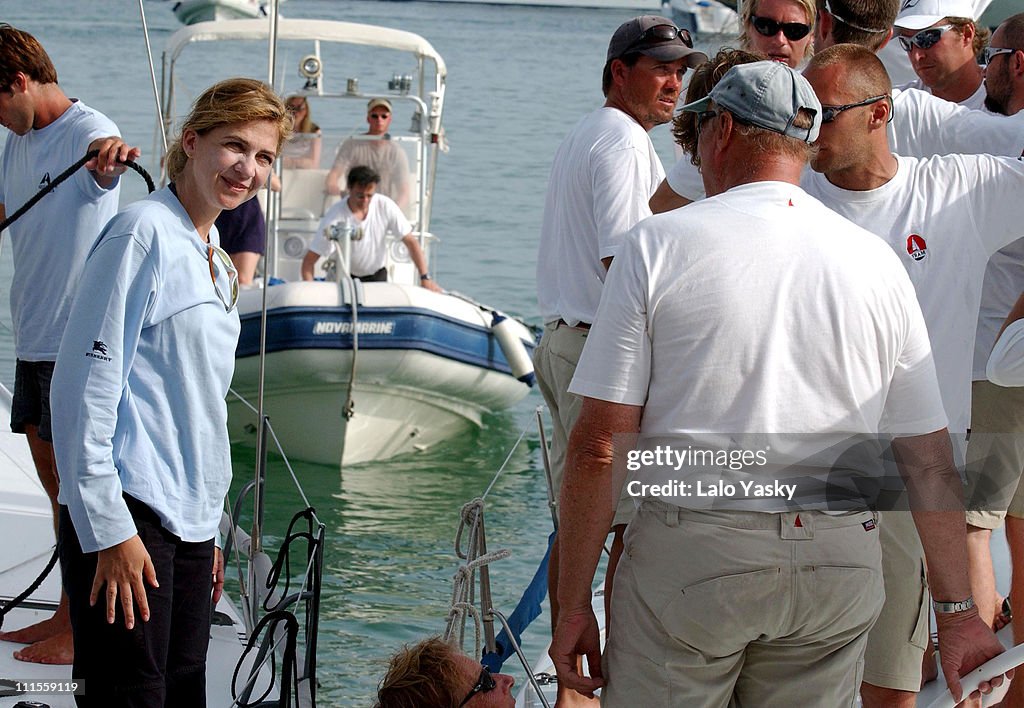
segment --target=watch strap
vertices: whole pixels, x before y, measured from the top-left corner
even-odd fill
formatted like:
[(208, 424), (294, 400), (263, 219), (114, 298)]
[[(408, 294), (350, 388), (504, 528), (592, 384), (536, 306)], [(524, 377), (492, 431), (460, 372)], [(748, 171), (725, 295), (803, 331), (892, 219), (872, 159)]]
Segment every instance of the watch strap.
[(961, 601), (951, 602), (945, 602), (933, 601), (932, 603), (935, 614), (951, 614), (963, 612), (971, 609), (975, 607), (974, 599), (970, 596), (966, 599)]

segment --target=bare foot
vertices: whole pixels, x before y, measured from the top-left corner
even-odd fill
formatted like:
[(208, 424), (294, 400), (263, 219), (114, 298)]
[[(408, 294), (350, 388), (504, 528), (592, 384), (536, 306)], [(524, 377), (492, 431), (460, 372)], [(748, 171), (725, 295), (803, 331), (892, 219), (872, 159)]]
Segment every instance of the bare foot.
[(21, 629), (10, 632), (0, 632), (0, 641), (4, 641), (22, 644), (34, 644), (64, 633), (70, 633), (70, 621), (68, 616), (59, 610), (52, 617)]
[(24, 662), (55, 665), (69, 665), (73, 663), (74, 654), (73, 647), (73, 638), (70, 630), (34, 643), (24, 649), (14, 652), (14, 658)]

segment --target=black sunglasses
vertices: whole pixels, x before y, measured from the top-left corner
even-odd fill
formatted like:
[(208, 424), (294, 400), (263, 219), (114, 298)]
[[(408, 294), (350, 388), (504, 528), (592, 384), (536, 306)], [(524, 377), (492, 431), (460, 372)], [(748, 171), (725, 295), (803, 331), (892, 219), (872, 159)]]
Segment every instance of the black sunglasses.
[(811, 29), (811, 25), (794, 22), (779, 22), (769, 18), (751, 15), (751, 23), (756, 31), (760, 34), (767, 37), (772, 37), (781, 31), (786, 38), (791, 41), (797, 41), (802, 39), (810, 33)]
[(712, 110), (706, 110), (696, 114), (695, 119), (695, 129), (697, 142), (699, 140), (704, 124), (709, 120), (718, 116), (720, 111)]
[(869, 105), (881, 100), (890, 98), (887, 94), (868, 98), (856, 103), (848, 104), (837, 106), (822, 106), (822, 123), (829, 123), (835, 120), (838, 115), (843, 112), (850, 109)]
[(911, 51), (912, 46), (916, 46), (923, 50), (929, 49), (938, 43), (945, 32), (953, 28), (953, 25), (949, 24), (938, 27), (924, 29), (909, 37), (903, 36), (897, 37), (900, 46), (907, 52)]
[(477, 682), (459, 705), (464, 707), (477, 693), (486, 693), (496, 688), (496, 683), (488, 667), (483, 666)]
[(687, 29), (678, 28), (670, 24), (660, 24), (649, 28), (642, 33), (639, 38), (630, 44), (622, 54), (624, 55), (636, 50), (644, 45), (650, 45), (675, 41), (678, 37), (689, 48), (693, 48), (693, 41), (690, 33)]

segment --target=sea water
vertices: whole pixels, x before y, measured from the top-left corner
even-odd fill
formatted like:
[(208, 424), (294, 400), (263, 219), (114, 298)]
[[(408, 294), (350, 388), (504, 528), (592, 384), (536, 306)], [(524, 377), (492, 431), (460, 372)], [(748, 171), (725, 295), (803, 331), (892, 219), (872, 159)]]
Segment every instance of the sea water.
[[(551, 159), (561, 138), (584, 113), (602, 104), (601, 73), (609, 37), (630, 11), (515, 7), (450, 3), (359, 0), (288, 0), (281, 13), (288, 17), (342, 20), (384, 25), (415, 32), (428, 39), (448, 63), (445, 122), (450, 151), (440, 161), (431, 229), (441, 240), (435, 279), (443, 285), (539, 325), (534, 276), (539, 227)], [(523, 429), (529, 431), (487, 499), (488, 548), (509, 548), (514, 555), (492, 567), (495, 606), (509, 612), (542, 556), (551, 527), (533, 413), (542, 397), (535, 391), (511, 411), (486, 417), (483, 429), (420, 454), (388, 462), (344, 469), (293, 462), (295, 473), (328, 530), (318, 657), (322, 706), (369, 706), (389, 655), (403, 643), (443, 631), (456, 567), (453, 545), (461, 505), (482, 494)], [(53, 59), (65, 92), (106, 113), (145, 154), (142, 163), (153, 173), (156, 117), (138, 3), (133, 0), (3, 0), (0, 19), (35, 34)], [(269, 472), (268, 523), (271, 547), (301, 503), (279, 460)], [(144, 4), (157, 64), (165, 40), (180, 27), (171, 11), (172, 2), (147, 0)], [(0, 317), (0, 376), (10, 382), (13, 369), (8, 306), (2, 303)], [(265, 64), (265, 52), (245, 58), (226, 54), (218, 71), (250, 75)], [(549, 630), (546, 614), (527, 632), (525, 653), (532, 658), (545, 647)], [(252, 474), (255, 454), (240, 447), (234, 451), (236, 488)], [(664, 125), (651, 134), (666, 166), (674, 159), (669, 133)], [(140, 180), (130, 172), (124, 179), (125, 201), (145, 194)], [(3, 249), (0, 277), (10, 272), (9, 251)], [(523, 683), (523, 673), (512, 661), (505, 666)]]

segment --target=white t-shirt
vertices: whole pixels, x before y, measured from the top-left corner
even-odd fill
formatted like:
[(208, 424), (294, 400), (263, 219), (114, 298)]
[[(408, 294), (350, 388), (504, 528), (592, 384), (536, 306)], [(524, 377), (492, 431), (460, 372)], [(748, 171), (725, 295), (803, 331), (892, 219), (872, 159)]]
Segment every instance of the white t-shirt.
[[(1024, 148), (1024, 112), (1010, 117), (970, 109), (934, 96), (930, 92), (914, 89), (905, 90), (893, 89), (893, 118), (888, 127), (889, 148), (896, 154), (917, 157), (954, 154), (982, 154), (1019, 156)], [(689, 155), (684, 155), (669, 171), (667, 177), (668, 184), (676, 193), (693, 201), (703, 198), (705, 194), (701, 176), (697, 168), (691, 164)]]
[(1024, 386), (1024, 320), (1017, 320), (1009, 324), (997, 341), (993, 349), (987, 364), (987, 378), (996, 384), (1005, 387), (1016, 386)]
[(399, 239), (411, 233), (412, 227), (396, 203), (390, 198), (380, 194), (373, 194), (365, 219), (361, 221), (352, 214), (347, 199), (338, 202), (328, 209), (319, 223), (317, 232), (308, 249), (322, 256), (330, 256), (337, 243), (328, 237), (328, 229), (350, 227), (352, 231), (350, 273), (354, 276), (370, 276), (386, 265), (386, 235), (389, 231)]
[(829, 207), (886, 240), (900, 258), (913, 283), (927, 323), (946, 412), (952, 433), (963, 433), (969, 428), (971, 395), (970, 387), (975, 330), (985, 269), (991, 255), (1024, 233), (1024, 163), (1019, 159), (981, 155), (947, 155), (924, 159), (897, 156), (899, 170), (889, 182), (875, 190), (851, 191), (838, 188), (819, 173), (805, 172), (802, 184), (807, 192)]
[(1024, 237), (1010, 244), (993, 255), (989, 261), (985, 274), (980, 308), (978, 316), (974, 355), (973, 377), (975, 381), (986, 379), (986, 369), (992, 349), (1002, 325), (1020, 294), (1024, 289)]
[(624, 233), (651, 213), (647, 202), (665, 175), (647, 131), (632, 118), (618, 109), (603, 107), (583, 117), (564, 139), (555, 155), (547, 190), (541, 230), (536, 277), (540, 310), (545, 323), (561, 318), (570, 324), (594, 321), (606, 271), (600, 259), (616, 255)]
[[(984, 104), (986, 96), (986, 89), (983, 81), (973, 94), (965, 99), (954, 103), (969, 109), (987, 111)], [(904, 91), (911, 89), (932, 93), (930, 88), (926, 86), (920, 78), (916, 78), (913, 80), (896, 86), (895, 89), (899, 91)]]
[[(576, 394), (643, 407), (641, 435), (693, 438), (708, 446), (730, 446), (743, 434), (808, 434), (789, 440), (790, 450), (772, 449), (771, 455), (798, 459), (857, 434), (925, 435), (946, 425), (924, 324), (910, 281), (889, 247), (880, 239), (833, 213), (793, 184), (760, 182), (740, 186), (682, 209), (645, 219), (630, 232), (609, 273), (598, 312), (569, 390)], [(688, 467), (677, 476), (692, 479), (702, 471)]]
[[(55, 361), (87, 254), (104, 226), (117, 211), (120, 180), (110, 189), (101, 188), (88, 170), (80, 169), (17, 220), (9, 229), (14, 267), (10, 297), (16, 356), (24, 361)], [(9, 133), (0, 161), (0, 201), (9, 217), (40, 190), (87, 153), (88, 145), (95, 139), (119, 134), (115, 124), (99, 112), (76, 100), (62, 115), (45, 128), (32, 130), (23, 136)]]

